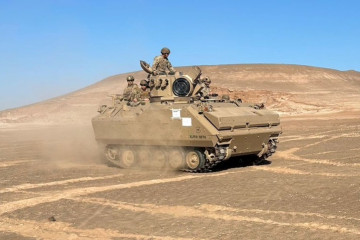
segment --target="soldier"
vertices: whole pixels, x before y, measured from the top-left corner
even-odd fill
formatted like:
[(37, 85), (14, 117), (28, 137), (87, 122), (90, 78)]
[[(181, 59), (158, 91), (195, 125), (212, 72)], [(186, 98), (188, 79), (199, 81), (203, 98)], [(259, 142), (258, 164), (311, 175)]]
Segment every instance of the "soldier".
[(201, 97), (208, 98), (209, 98), (211, 90), (210, 91), (210, 87), (211, 79), (208, 77), (206, 77), (200, 80), (200, 81), (203, 87), (201, 91), (200, 92)]
[(136, 83), (134, 83), (135, 78), (131, 75), (130, 75), (126, 78), (127, 80), (128, 85), (124, 90), (123, 94), (123, 98), (125, 101), (132, 102), (137, 102), (139, 97), (139, 89)]
[(150, 99), (150, 92), (148, 86), (148, 82), (144, 79), (145, 80), (141, 80), (140, 85), (141, 86), (140, 89), (140, 96), (141, 100), (145, 101), (149, 101)]
[(161, 54), (163, 55), (155, 57), (153, 65), (152, 64), (153, 75), (164, 74), (166, 74), (167, 69), (171, 75), (175, 73), (175, 69), (172, 66), (169, 60), (168, 61), (168, 57), (170, 54), (170, 50), (167, 48), (165, 47), (161, 49)]

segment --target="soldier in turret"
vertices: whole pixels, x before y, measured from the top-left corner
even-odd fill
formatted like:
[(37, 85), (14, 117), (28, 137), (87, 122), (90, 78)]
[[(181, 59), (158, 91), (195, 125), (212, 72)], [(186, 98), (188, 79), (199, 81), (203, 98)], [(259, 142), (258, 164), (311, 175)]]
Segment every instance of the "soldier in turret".
[(205, 77), (201, 79), (200, 80), (202, 87), (203, 87), (201, 91), (200, 92), (200, 96), (205, 98), (209, 98), (211, 91), (210, 86), (211, 80), (210, 78), (206, 76), (207, 77)]
[(168, 58), (170, 54), (170, 49), (169, 49), (165, 47), (161, 49), (161, 53), (162, 55), (155, 57), (153, 65), (152, 64), (153, 75), (166, 74), (167, 74), (167, 70), (170, 74), (174, 74), (175, 73), (175, 69), (172, 66)]
[(142, 81), (141, 79), (140, 86), (140, 97), (142, 101), (149, 101), (150, 99), (150, 91), (148, 87), (148, 83), (144, 78)]
[(135, 78), (131, 75), (130, 75), (126, 78), (127, 80), (128, 86), (124, 89), (123, 96), (123, 100), (130, 102), (138, 102), (139, 98), (139, 88), (136, 83), (134, 83)]

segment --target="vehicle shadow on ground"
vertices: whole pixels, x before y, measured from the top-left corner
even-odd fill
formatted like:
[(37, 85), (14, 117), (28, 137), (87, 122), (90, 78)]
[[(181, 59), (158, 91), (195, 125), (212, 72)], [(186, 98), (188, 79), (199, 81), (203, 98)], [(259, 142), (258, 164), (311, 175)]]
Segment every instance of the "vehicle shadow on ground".
[(260, 162), (255, 161), (257, 160), (257, 159), (251, 156), (248, 156), (244, 157), (238, 157), (232, 158), (226, 161), (220, 163), (214, 167), (212, 168), (212, 172), (218, 172), (231, 169), (238, 168), (242, 168), (246, 167), (263, 165), (267, 165), (271, 164), (271, 161), (267, 160), (263, 160)]

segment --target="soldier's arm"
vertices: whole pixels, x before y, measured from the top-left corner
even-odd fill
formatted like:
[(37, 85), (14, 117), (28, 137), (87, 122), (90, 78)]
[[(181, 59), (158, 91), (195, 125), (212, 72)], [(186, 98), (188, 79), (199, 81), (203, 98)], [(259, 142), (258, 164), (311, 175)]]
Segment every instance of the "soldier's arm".
[(167, 66), (170, 72), (171, 74), (172, 72), (172, 74), (176, 72), (176, 71), (172, 66), (171, 62), (169, 60), (168, 62), (168, 66)]
[(156, 75), (158, 74), (157, 69), (159, 62), (159, 58), (157, 57), (156, 58), (155, 56), (154, 61), (152, 66), (153, 74)]
[(123, 99), (126, 100), (130, 100), (128, 99), (129, 97), (129, 91), (128, 87), (126, 87), (123, 92)]
[(140, 88), (136, 85), (135, 84), (132, 90), (132, 101), (135, 101), (136, 102), (140, 100), (141, 96)]

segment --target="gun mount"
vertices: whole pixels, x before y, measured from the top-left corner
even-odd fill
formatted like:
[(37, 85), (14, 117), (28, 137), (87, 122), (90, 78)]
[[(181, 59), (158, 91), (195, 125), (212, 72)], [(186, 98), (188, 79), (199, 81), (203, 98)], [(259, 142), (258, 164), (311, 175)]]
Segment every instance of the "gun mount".
[(202, 73), (200, 68), (196, 66), (192, 67), (186, 74), (179, 72), (174, 73), (176, 74), (167, 74), (153, 75), (151, 67), (144, 61), (140, 61), (141, 66), (145, 72), (149, 73), (148, 78), (148, 83), (150, 90), (151, 102), (173, 101), (174, 102), (182, 101), (191, 100), (191, 98), (195, 98), (197, 94), (204, 86), (202, 86), (200, 81), (200, 77)]

